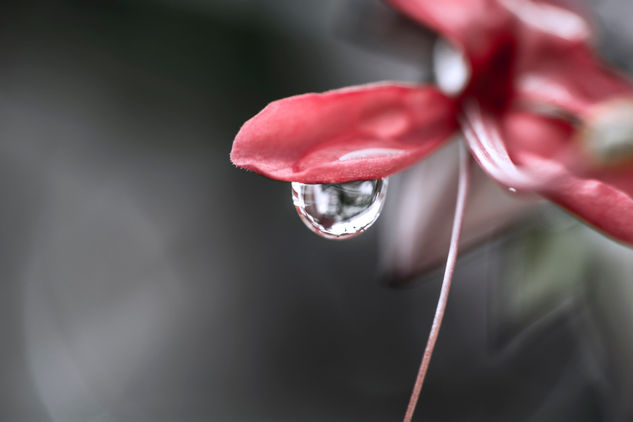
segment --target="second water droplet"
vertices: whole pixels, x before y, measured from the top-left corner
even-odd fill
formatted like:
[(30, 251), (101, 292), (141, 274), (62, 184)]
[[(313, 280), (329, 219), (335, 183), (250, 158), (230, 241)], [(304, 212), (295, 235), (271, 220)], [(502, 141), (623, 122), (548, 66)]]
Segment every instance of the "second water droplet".
[(342, 184), (304, 184), (296, 182), (292, 182), (292, 192), (293, 202), (299, 215), (308, 228), (323, 237), (333, 239), (343, 239), (352, 237), (361, 233), (373, 224), (379, 216), (383, 206), (388, 183), (386, 179), (350, 182)]

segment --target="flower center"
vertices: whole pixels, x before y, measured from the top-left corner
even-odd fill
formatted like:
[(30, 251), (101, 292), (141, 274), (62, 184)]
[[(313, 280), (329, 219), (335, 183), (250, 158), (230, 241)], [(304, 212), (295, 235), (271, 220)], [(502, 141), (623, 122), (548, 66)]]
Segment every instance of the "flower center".
[(596, 164), (603, 166), (616, 165), (630, 161), (633, 157), (633, 100), (618, 100), (610, 101), (595, 108), (588, 119), (586, 120), (580, 133), (580, 140), (586, 152)]

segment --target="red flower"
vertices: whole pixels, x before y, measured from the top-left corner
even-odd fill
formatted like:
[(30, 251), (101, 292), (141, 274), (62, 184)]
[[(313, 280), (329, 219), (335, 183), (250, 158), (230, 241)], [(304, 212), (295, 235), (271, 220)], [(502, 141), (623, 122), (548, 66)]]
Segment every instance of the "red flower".
[(340, 183), (357, 180), (379, 179), (401, 170), (426, 156), (461, 128), (472, 154), (489, 176), (512, 190), (537, 193), (560, 205), (611, 236), (624, 242), (633, 243), (633, 159), (633, 86), (623, 77), (602, 64), (591, 47), (592, 27), (582, 10), (563, 0), (388, 0), (394, 7), (438, 32), (450, 42), (465, 63), (463, 85), (446, 86), (454, 96), (450, 97), (434, 87), (392, 83), (381, 83), (297, 96), (273, 102), (242, 126), (234, 142), (230, 158), (237, 165), (275, 179), (308, 183)]

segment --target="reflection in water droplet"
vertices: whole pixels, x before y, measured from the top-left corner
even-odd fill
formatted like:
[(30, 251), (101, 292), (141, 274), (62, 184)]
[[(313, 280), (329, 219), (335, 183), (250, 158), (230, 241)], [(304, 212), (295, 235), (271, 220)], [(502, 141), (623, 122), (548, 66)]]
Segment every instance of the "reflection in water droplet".
[(331, 239), (344, 239), (358, 235), (372, 225), (378, 217), (383, 207), (388, 183), (386, 179), (350, 182), (342, 184), (304, 184), (296, 182), (291, 183), (293, 202), (303, 222), (313, 231), (323, 237)]
[(509, 187), (508, 190), (513, 193), (516, 193), (517, 192), (516, 188), (513, 187)]

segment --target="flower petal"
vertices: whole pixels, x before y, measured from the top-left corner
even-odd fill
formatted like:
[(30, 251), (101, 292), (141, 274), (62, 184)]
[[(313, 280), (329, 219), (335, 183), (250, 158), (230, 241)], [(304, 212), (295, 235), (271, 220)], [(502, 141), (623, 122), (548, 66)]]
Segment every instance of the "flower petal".
[(541, 38), (547, 44), (558, 44), (563, 45), (573, 43), (587, 43), (593, 35), (593, 25), (587, 12), (578, 1), (572, 0), (496, 0), (496, 2), (510, 12), (516, 22), (516, 33), (522, 43), (530, 44), (534, 43), (535, 39)]
[(456, 130), (455, 103), (434, 88), (421, 86), (386, 84), (373, 84), (330, 91), (320, 94), (308, 94), (291, 97), (273, 102), (244, 124), (234, 140), (231, 158), (234, 164), (275, 179), (308, 183), (341, 183), (356, 180), (376, 179), (385, 177), (410, 165), (437, 147)]
[(441, 1), (423, 0), (386, 0), (393, 6), (405, 14), (440, 33), (468, 58), (472, 74), (470, 91), (498, 102), (506, 99), (511, 77), (518, 67), (548, 61), (569, 49), (587, 45), (593, 34), (593, 28), (584, 11), (572, 0), (445, 0)]
[(500, 127), (500, 115), (490, 111), (482, 109), (479, 103), (472, 99), (464, 102), (462, 124), (464, 135), (473, 155), (480, 165), (491, 177), (509, 188), (525, 191), (538, 191), (544, 186), (556, 179), (559, 173), (559, 165), (555, 161), (540, 159), (538, 154), (545, 146), (550, 145), (561, 138), (569, 135), (570, 125), (558, 121), (552, 126), (527, 125), (524, 129), (528, 130), (529, 138), (523, 143), (516, 142), (516, 147), (512, 152), (525, 161), (529, 160), (530, 166), (518, 166), (512, 158), (507, 144), (503, 138), (502, 127)]
[(574, 0), (444, 0), (440, 1), (426, 0), (387, 0), (393, 7), (422, 24), (431, 28), (466, 51), (470, 57), (480, 57), (491, 54), (494, 48), (508, 42), (512, 44), (533, 44), (536, 39), (544, 39), (546, 43), (565, 45), (570, 43), (585, 42), (592, 36), (593, 26), (581, 4)]
[(579, 45), (565, 49), (549, 48), (549, 52), (543, 49), (538, 53), (523, 55), (523, 63), (519, 64), (518, 74), (515, 84), (517, 100), (536, 106), (554, 107), (573, 116), (581, 116), (590, 112), (593, 107), (616, 98), (633, 96), (633, 85), (627, 77), (609, 68), (599, 60), (591, 50), (585, 45)]
[(466, 138), (476, 159), (487, 172), (500, 183), (522, 190), (536, 192), (560, 205), (586, 222), (622, 242), (633, 244), (633, 166), (588, 170), (577, 162), (578, 144), (572, 139), (573, 129), (559, 119), (524, 111), (511, 110), (499, 117), (472, 106), (466, 110), (464, 121)]

